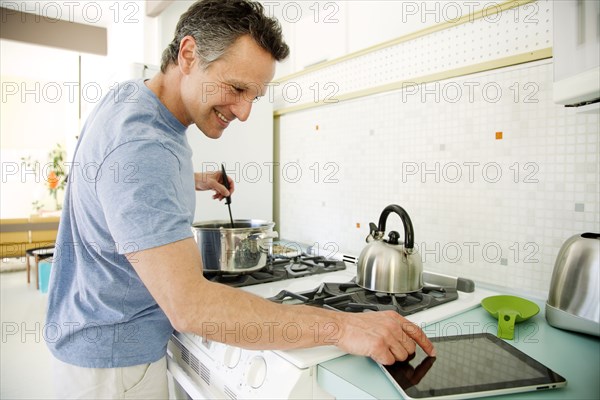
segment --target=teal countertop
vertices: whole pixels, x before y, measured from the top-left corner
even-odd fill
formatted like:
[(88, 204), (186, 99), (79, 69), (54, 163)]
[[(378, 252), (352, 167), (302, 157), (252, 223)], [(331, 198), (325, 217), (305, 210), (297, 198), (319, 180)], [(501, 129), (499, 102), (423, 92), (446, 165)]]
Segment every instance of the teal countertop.
[[(515, 339), (506, 341), (567, 379), (566, 388), (494, 397), (501, 399), (600, 399), (600, 338), (557, 329), (547, 324), (544, 315), (544, 304), (538, 302), (540, 313), (534, 317), (515, 326)], [(348, 355), (320, 364), (318, 368), (318, 382), (324, 390), (339, 399), (402, 399), (400, 394), (381, 371), (375, 362), (365, 357)], [(429, 337), (487, 332), (495, 335), (497, 331), (497, 321), (482, 308), (477, 308), (426, 327), (423, 329)]]

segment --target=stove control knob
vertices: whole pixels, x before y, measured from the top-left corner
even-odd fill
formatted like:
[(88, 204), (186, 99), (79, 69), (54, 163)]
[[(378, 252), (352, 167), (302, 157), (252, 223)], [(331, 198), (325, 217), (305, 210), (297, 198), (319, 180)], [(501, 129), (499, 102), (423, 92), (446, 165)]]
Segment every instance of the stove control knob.
[(246, 371), (245, 378), (246, 384), (250, 386), (255, 389), (259, 388), (263, 384), (266, 377), (267, 369), (266, 361), (263, 357), (259, 356), (255, 356), (249, 361), (248, 367)]
[(238, 364), (240, 360), (241, 356), (241, 349), (237, 347), (229, 346), (227, 346), (227, 347), (224, 354), (223, 361), (224, 365), (229, 368), (231, 369), (235, 368)]

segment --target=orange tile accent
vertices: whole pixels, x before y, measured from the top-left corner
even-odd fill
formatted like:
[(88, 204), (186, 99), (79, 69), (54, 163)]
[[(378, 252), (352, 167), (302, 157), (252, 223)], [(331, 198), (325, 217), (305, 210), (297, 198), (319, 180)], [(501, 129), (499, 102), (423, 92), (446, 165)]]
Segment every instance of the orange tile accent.
[(361, 225), (358, 221), (356, 224), (356, 228), (360, 228)]
[(503, 132), (496, 132), (495, 135), (495, 139), (498, 140), (502, 140), (503, 136)]

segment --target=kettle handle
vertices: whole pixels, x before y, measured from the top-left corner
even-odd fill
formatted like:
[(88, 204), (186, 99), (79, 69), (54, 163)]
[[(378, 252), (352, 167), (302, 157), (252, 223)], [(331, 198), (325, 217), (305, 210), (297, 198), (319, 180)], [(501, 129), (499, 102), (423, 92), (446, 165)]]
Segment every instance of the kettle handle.
[(414, 248), (414, 232), (413, 228), (412, 223), (408, 214), (403, 208), (397, 205), (392, 204), (387, 206), (383, 211), (380, 217), (379, 221), (378, 230), (381, 232), (385, 232), (386, 228), (386, 224), (387, 218), (390, 213), (394, 212), (399, 215), (402, 221), (404, 227), (405, 243), (405, 248), (410, 249)]

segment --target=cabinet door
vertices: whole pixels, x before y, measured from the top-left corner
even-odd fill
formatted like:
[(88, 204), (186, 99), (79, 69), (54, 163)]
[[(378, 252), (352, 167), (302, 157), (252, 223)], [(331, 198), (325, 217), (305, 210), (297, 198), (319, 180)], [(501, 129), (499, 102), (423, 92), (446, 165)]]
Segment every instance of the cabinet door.
[(596, 0), (562, 0), (554, 2), (554, 65), (555, 101), (562, 104), (572, 104), (599, 97), (599, 86), (598, 69), (600, 61), (600, 3)]
[[(346, 28), (345, 3), (331, 1), (329, 2), (302, 2), (294, 14), (302, 18), (290, 19), (284, 12), (283, 19), (292, 25), (295, 39), (291, 46), (291, 52), (295, 62), (295, 70), (298, 71), (315, 64), (340, 57), (347, 53)], [(291, 1), (288, 6), (295, 3)]]

